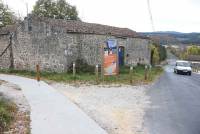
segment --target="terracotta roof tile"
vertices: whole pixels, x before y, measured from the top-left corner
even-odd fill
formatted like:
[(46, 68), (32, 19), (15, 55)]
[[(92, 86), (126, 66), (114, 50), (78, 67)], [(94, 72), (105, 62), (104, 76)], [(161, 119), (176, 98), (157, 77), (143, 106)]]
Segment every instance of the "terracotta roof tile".
[(69, 20), (53, 19), (41, 17), (31, 16), (32, 19), (46, 22), (53, 26), (62, 26), (66, 32), (73, 33), (83, 33), (92, 34), (109, 35), (125, 37), (136, 37), (139, 35), (136, 32), (127, 28), (121, 28), (110, 26), (98, 24), (93, 23), (89, 23), (80, 21)]

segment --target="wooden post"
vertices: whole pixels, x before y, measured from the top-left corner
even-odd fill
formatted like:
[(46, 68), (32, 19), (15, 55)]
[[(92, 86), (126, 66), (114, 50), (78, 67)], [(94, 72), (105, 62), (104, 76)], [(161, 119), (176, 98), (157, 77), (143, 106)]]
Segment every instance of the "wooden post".
[(133, 66), (131, 64), (130, 69), (130, 73), (129, 71), (130, 77), (130, 84), (134, 83), (133, 82), (132, 78), (133, 70)]
[(95, 70), (96, 81), (97, 85), (99, 83), (98, 72), (99, 74), (98, 67), (100, 66), (96, 65)]
[(38, 64), (36, 66), (36, 76), (37, 74), (36, 78), (39, 83), (40, 79), (40, 68)]
[(74, 81), (76, 78), (76, 66), (74, 61), (73, 63), (73, 75)]

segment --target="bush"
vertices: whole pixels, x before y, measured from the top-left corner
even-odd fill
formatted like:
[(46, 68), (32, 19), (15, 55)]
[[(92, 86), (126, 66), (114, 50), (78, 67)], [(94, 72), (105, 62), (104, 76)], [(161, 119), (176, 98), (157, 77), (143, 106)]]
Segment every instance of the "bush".
[(153, 58), (152, 63), (153, 61), (153, 65), (159, 64), (160, 58), (159, 53), (157, 48), (154, 48)]
[(184, 60), (189, 58), (191, 56), (196, 56), (200, 55), (200, 48), (198, 46), (192, 45), (192, 46), (187, 48), (181, 49), (180, 48), (178, 49), (171, 47), (169, 47), (170, 52), (176, 56), (177, 57)]
[(160, 45), (159, 48), (159, 53), (160, 61), (164, 61), (167, 57), (167, 53), (165, 47)]
[(191, 47), (187, 48), (187, 54), (190, 55), (200, 55), (200, 48), (198, 46), (192, 45)]
[[(93, 75), (95, 67), (91, 65), (90, 65), (83, 59), (78, 59), (75, 61), (76, 67), (76, 73), (92, 73)], [(68, 72), (72, 73), (73, 71), (73, 63), (72, 63), (69, 68)]]
[(3, 133), (9, 126), (11, 122), (12, 121), (14, 120), (14, 116), (16, 111), (16, 105), (6, 100), (2, 99), (0, 99), (0, 133)]
[(151, 64), (155, 65), (158, 64), (159, 64), (160, 60), (160, 58), (159, 51), (157, 50), (159, 50), (155, 44), (151, 45)]

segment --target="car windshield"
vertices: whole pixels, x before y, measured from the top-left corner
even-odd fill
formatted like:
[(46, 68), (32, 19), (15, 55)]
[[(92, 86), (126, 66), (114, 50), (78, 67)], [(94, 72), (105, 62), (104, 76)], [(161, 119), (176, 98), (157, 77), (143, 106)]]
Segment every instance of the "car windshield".
[(177, 62), (177, 64), (176, 62), (177, 66), (190, 67), (190, 64), (187, 62)]

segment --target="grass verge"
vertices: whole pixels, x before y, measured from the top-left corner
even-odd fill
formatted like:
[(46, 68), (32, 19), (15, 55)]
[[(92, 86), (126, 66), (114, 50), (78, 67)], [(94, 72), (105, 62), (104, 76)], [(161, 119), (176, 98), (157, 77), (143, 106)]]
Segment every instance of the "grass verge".
[(3, 133), (9, 129), (9, 127), (14, 120), (15, 118), (15, 113), (17, 112), (17, 108), (16, 105), (8, 100), (4, 99), (0, 99), (0, 133)]
[[(124, 67), (120, 68), (120, 74), (116, 76), (104, 76), (104, 78), (101, 78), (101, 74), (99, 72), (99, 78), (98, 76), (99, 83), (108, 84), (130, 84), (131, 79), (132, 80), (131, 84), (149, 83), (150, 82), (154, 81), (156, 78), (162, 74), (163, 70), (161, 67), (152, 67), (152, 69), (147, 71), (147, 80), (144, 79), (145, 71), (144, 66), (141, 65), (133, 68), (133, 72), (132, 74), (128, 73), (130, 72), (129, 67)], [(45, 80), (49, 80), (59, 82), (74, 82), (74, 81), (82, 83), (89, 83), (93, 84), (97, 83), (96, 80), (97, 78), (94, 73), (83, 73), (83, 72), (76, 74), (76, 77), (74, 78), (72, 73), (68, 73), (66, 72), (62, 73), (48, 72), (41, 72), (41, 79)], [(36, 77), (36, 73), (32, 71), (18, 70), (0, 70), (0, 73), (11, 74), (19, 75), (29, 77), (34, 78)]]

